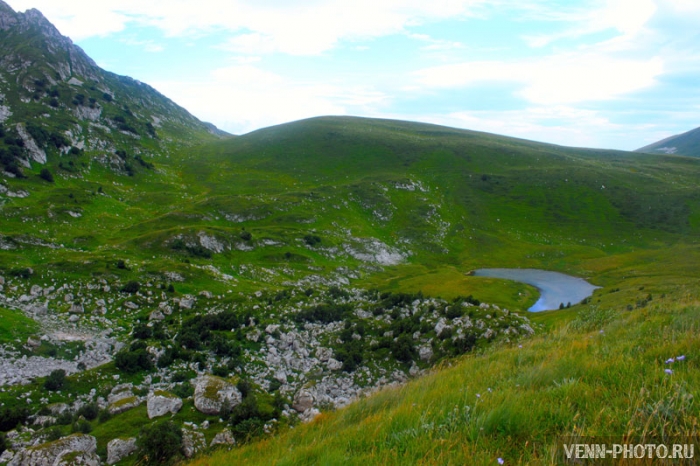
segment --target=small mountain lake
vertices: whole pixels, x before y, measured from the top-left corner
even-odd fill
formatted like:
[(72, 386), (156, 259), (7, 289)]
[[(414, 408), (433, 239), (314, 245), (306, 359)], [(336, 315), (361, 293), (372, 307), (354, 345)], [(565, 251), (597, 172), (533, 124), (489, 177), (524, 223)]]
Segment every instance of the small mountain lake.
[(479, 269), (474, 271), (473, 275), (477, 276), (512, 280), (528, 284), (537, 288), (541, 294), (539, 300), (527, 310), (534, 312), (559, 309), (560, 304), (568, 305), (567, 303), (575, 304), (592, 295), (594, 290), (600, 287), (592, 285), (583, 279), (557, 272), (534, 269), (513, 269), (495, 268), (493, 269)]

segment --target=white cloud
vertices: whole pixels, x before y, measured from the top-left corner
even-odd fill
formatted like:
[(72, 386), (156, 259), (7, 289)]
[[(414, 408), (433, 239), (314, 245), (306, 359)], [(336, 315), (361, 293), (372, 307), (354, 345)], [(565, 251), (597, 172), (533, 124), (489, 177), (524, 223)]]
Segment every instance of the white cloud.
[(208, 79), (196, 82), (176, 81), (163, 81), (151, 83), (158, 89), (205, 121), (214, 121), (223, 129), (236, 134), (241, 134), (259, 128), (319, 115), (363, 114), (370, 108), (385, 101), (385, 95), (369, 87), (359, 85), (321, 84), (314, 82), (292, 82), (281, 76), (245, 63), (215, 70)]
[(507, 62), (488, 61), (484, 62), (471, 62), (439, 66), (418, 71), (416, 75), (418, 82), (430, 88), (447, 88), (464, 87), (480, 83), (497, 81), (518, 83), (523, 85), (517, 94), (533, 103), (552, 105), (573, 103), (594, 100), (607, 100), (651, 86), (664, 69), (662, 59), (636, 60), (615, 59), (600, 54), (570, 54), (552, 56), (541, 59)]
[(572, 7), (566, 12), (562, 12), (559, 5), (555, 11), (543, 6), (533, 17), (539, 19), (562, 23), (563, 27), (561, 31), (549, 34), (541, 34), (525, 36), (524, 38), (531, 47), (542, 47), (563, 39), (575, 39), (602, 31), (613, 30), (622, 36), (615, 41), (633, 42), (637, 35), (642, 32), (657, 10), (654, 0), (608, 0), (602, 6), (583, 8), (579, 5)]
[[(647, 128), (641, 125), (625, 125), (615, 124), (600, 112), (567, 106), (534, 106), (523, 110), (499, 111), (464, 111), (438, 115), (439, 114), (413, 115), (410, 119), (448, 126), (492, 133), (536, 141), (545, 141), (556, 144), (578, 147), (624, 147), (630, 150), (640, 147), (640, 138), (647, 133)], [(394, 118), (406, 119), (406, 115), (393, 115)]]
[(255, 54), (276, 51), (296, 55), (311, 55), (321, 53), (334, 47), (339, 41), (383, 36), (400, 32), (411, 25), (469, 15), (488, 0), (445, 0), (430, 2), (419, 0), (311, 0), (288, 2), (269, 0), (236, 0), (225, 2), (218, 0), (102, 0), (88, 3), (83, 0), (62, 0), (59, 4), (54, 0), (11, 0), (12, 7), (19, 10), (37, 7), (67, 35), (77, 40), (96, 35), (104, 35), (124, 30), (128, 23), (155, 26), (171, 36), (219, 30), (224, 30), (235, 35), (227, 45), (240, 52)]

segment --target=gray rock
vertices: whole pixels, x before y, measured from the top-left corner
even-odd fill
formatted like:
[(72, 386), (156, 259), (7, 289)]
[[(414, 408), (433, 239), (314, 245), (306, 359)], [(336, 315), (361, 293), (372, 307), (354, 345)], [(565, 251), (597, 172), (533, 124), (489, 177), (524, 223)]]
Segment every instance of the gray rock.
[(318, 347), (316, 351), (316, 356), (320, 361), (325, 362), (332, 358), (333, 354), (333, 350), (329, 348), (323, 347)]
[(150, 321), (161, 321), (165, 319), (165, 317), (163, 313), (159, 310), (155, 310), (150, 313), (149, 318)]
[(123, 306), (129, 309), (134, 310), (138, 309), (139, 307), (138, 305), (130, 301), (127, 301), (123, 303)]
[(42, 287), (38, 285), (33, 285), (30, 290), (30, 294), (35, 296), (41, 294), (42, 292)]
[(330, 358), (327, 363), (328, 368), (333, 371), (341, 370), (343, 363), (333, 358)]
[(130, 438), (128, 439), (112, 439), (107, 445), (107, 464), (112, 465), (135, 452), (137, 448), (136, 443), (136, 438)]
[(94, 452), (67, 452), (64, 454), (60, 455), (58, 459), (54, 462), (54, 466), (101, 466), (102, 463), (98, 455)]
[(186, 458), (192, 458), (197, 452), (201, 451), (206, 448), (206, 441), (204, 435), (200, 432), (193, 431), (188, 429), (183, 429), (182, 431), (183, 435), (182, 440), (182, 452)]
[(74, 314), (83, 314), (84, 312), (84, 308), (82, 304), (79, 304), (73, 303), (69, 309), (69, 313)]
[(140, 398), (135, 396), (131, 396), (119, 400), (113, 403), (108, 406), (108, 411), (112, 414), (118, 414), (139, 406), (141, 402)]
[(296, 410), (297, 412), (302, 413), (312, 408), (314, 400), (313, 395), (309, 392), (305, 390), (300, 390), (295, 396), (293, 401), (292, 408)]
[(35, 304), (31, 305), (28, 305), (25, 309), (26, 312), (31, 313), (37, 316), (43, 316), (47, 314), (49, 309), (45, 306), (47, 305), (39, 304)]
[(74, 297), (72, 293), (67, 293), (64, 297), (64, 301), (66, 302), (70, 302), (73, 301)]
[(425, 361), (429, 361), (433, 356), (433, 351), (431, 347), (429, 346), (423, 346), (419, 348), (419, 356), (421, 360)]
[(76, 314), (74, 314), (70, 316), (68, 320), (69, 322), (74, 323), (78, 322), (80, 320), (80, 316)]
[(66, 465), (70, 463), (61, 460), (67, 456), (74, 457), (75, 452), (79, 454), (78, 456), (85, 456), (84, 462), (70, 464), (97, 465), (100, 463), (89, 462), (90, 458), (94, 460), (96, 451), (97, 443), (96, 438), (92, 436), (81, 434), (74, 434), (54, 441), (27, 448), (16, 453), (7, 466), (47, 466)]
[(210, 448), (216, 445), (235, 445), (236, 443), (235, 439), (229, 429), (225, 429), (217, 434), (215, 436), (210, 444)]
[(205, 414), (214, 415), (220, 415), (223, 409), (226, 404), (230, 409), (239, 404), (242, 400), (242, 396), (235, 386), (221, 378), (209, 375), (205, 375), (196, 380), (194, 396), (194, 404), (196, 409)]
[(195, 298), (191, 296), (187, 295), (182, 298), (181, 298), (179, 303), (179, 307), (187, 310), (192, 309), (195, 303)]
[(29, 336), (27, 340), (27, 344), (29, 347), (36, 348), (40, 347), (42, 343), (40, 339), (32, 336)]
[(178, 412), (182, 407), (184, 401), (176, 396), (166, 392), (160, 391), (156, 391), (156, 392), (149, 394), (147, 400), (147, 410), (149, 419), (162, 416), (169, 413), (174, 414)]

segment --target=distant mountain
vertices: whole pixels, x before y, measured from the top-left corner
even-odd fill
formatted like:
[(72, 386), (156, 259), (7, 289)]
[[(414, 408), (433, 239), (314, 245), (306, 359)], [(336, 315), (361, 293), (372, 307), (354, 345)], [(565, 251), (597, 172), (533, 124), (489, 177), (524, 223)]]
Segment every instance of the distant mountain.
[(687, 132), (666, 138), (662, 140), (638, 149), (635, 152), (670, 154), (682, 155), (700, 157), (700, 127)]
[(43, 165), (53, 156), (63, 155), (62, 167), (77, 167), (73, 158), (87, 152), (112, 168), (124, 171), (125, 167), (148, 164), (129, 164), (129, 157), (149, 157), (165, 151), (173, 144), (189, 144), (215, 138), (224, 134), (212, 125), (201, 121), (148, 85), (133, 79), (103, 70), (79, 47), (57, 30), (38, 10), (32, 9), (20, 14), (0, 0), (0, 152), (4, 171), (22, 177), (22, 167), (29, 168), (32, 161)]

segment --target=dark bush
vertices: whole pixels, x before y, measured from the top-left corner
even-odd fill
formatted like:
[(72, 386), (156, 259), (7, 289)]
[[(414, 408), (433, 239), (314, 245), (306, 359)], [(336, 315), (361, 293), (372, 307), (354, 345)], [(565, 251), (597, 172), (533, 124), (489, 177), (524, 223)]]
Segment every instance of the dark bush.
[(120, 290), (122, 292), (128, 293), (132, 294), (138, 292), (140, 288), (140, 283), (137, 281), (130, 281), (124, 285)]
[(153, 365), (148, 354), (145, 349), (139, 349), (135, 350), (123, 350), (117, 353), (115, 357), (115, 366), (121, 371), (128, 373), (136, 373), (145, 370), (149, 370), (153, 368)]
[(142, 323), (138, 323), (134, 328), (132, 336), (137, 339), (147, 339), (152, 337), (153, 333), (152, 329), (146, 324)]
[(65, 386), (66, 378), (66, 372), (60, 368), (56, 370), (52, 371), (45, 381), (44, 384), (44, 388), (50, 391), (54, 391), (59, 390)]
[(87, 434), (91, 432), (92, 430), (92, 425), (87, 420), (83, 419), (77, 421), (72, 425), (71, 429), (73, 433), (80, 433)]
[(10, 271), (10, 275), (15, 277), (20, 278), (28, 279), (32, 274), (32, 270), (29, 268), (18, 268)]
[(416, 358), (416, 352), (414, 344), (412, 338), (407, 335), (403, 334), (397, 338), (396, 341), (392, 342), (391, 349), (392, 354), (396, 360), (403, 362), (409, 362)]
[(22, 406), (18, 407), (10, 407), (4, 406), (0, 408), (0, 431), (8, 431), (17, 427), (17, 425), (25, 422), (29, 414), (28, 408)]
[(172, 392), (177, 396), (184, 399), (191, 397), (194, 393), (194, 387), (190, 383), (186, 382), (187, 383), (180, 383), (174, 386)]
[(167, 421), (148, 426), (144, 426), (141, 430), (140, 434), (137, 438), (138, 455), (142, 460), (144, 464), (168, 464), (174, 457), (178, 455), (182, 447), (182, 430), (171, 421)]
[(321, 243), (321, 239), (319, 236), (315, 235), (308, 234), (304, 236), (304, 240), (308, 246), (315, 246)]
[(42, 179), (48, 182), (52, 183), (54, 182), (54, 178), (52, 174), (48, 168), (42, 168), (39, 175)]
[(252, 234), (249, 232), (244, 230), (239, 234), (240, 238), (246, 241), (250, 241), (252, 238)]
[(317, 322), (328, 323), (343, 320), (352, 310), (352, 306), (345, 304), (339, 304), (327, 303), (300, 311), (295, 317), (296, 322)]
[(84, 405), (78, 410), (77, 415), (82, 416), (89, 421), (95, 420), (99, 414), (99, 406), (95, 403), (91, 403)]

